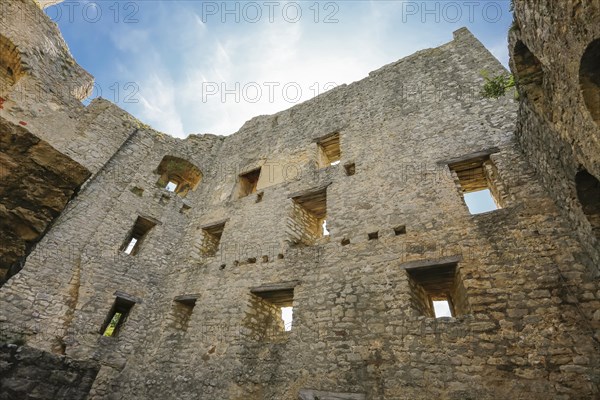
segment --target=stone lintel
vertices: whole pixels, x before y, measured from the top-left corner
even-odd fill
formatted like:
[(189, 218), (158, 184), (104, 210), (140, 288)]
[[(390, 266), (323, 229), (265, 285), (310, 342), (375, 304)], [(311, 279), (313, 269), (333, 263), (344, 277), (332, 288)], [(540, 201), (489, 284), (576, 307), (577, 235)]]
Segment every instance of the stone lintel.
[(441, 160), (436, 163), (439, 165), (450, 165), (460, 163), (465, 161), (489, 156), (500, 151), (499, 147), (493, 147), (480, 151), (476, 152), (445, 160)]
[(258, 293), (276, 291), (293, 289), (301, 283), (300, 281), (296, 280), (295, 281), (291, 281), (274, 284), (269, 284), (251, 288), (251, 293)]
[(299, 393), (299, 400), (366, 400), (366, 395), (361, 393), (339, 393), (333, 392), (319, 391), (307, 389), (302, 389)]
[(188, 294), (184, 295), (176, 296), (174, 299), (174, 301), (182, 303), (188, 303), (195, 302), (199, 297), (199, 295), (197, 294)]
[(217, 226), (222, 225), (226, 223), (231, 219), (229, 218), (225, 218), (227, 219), (224, 219), (216, 221), (200, 226), (199, 229), (204, 229), (211, 228)]
[(412, 269), (428, 267), (433, 266), (439, 266), (451, 264), (455, 264), (459, 262), (463, 259), (462, 255), (457, 255), (455, 256), (450, 256), (437, 259), (433, 259), (419, 260), (403, 263), (401, 266), (402, 269)]
[(328, 182), (320, 186), (295, 192), (288, 195), (288, 198), (294, 199), (295, 198), (304, 196), (312, 194), (324, 190), (329, 186), (330, 186), (332, 182)]
[(142, 303), (142, 302), (141, 298), (134, 296), (131, 295), (121, 291), (116, 290), (114, 293), (115, 296), (126, 301), (138, 304)]

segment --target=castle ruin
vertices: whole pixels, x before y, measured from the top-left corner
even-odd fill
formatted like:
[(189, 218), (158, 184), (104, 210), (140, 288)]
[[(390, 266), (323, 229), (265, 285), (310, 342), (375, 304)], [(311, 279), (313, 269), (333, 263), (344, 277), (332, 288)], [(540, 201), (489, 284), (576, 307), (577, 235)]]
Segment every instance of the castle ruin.
[[(277, 114), (252, 118), (233, 136), (191, 135), (183, 141), (157, 132), (106, 100), (96, 99), (86, 107), (81, 102), (91, 91), (94, 79), (73, 60), (58, 29), (34, 0), (1, 0), (0, 35), (0, 399), (268, 399), (272, 400), (495, 399), (598, 399), (600, 385), (600, 2), (515, 0), (515, 22), (509, 34), (512, 69), (519, 93), (492, 99), (481, 97), (482, 69), (500, 75), (506, 70), (465, 27), (456, 31), (451, 41), (437, 48), (423, 50), (373, 72), (363, 80), (336, 88)], [(471, 215), (464, 197), (483, 188), (490, 191), (496, 210)], [(452, 316), (438, 317), (435, 302), (444, 302)], [(292, 310), (292, 324), (283, 324), (282, 309)]]

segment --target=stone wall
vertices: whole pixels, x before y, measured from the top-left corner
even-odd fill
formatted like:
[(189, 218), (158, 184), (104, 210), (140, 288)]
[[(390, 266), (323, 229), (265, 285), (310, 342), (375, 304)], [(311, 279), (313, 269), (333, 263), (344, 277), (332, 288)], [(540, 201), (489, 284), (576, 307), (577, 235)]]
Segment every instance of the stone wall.
[[(600, 3), (596, 1), (564, 1), (560, 2), (525, 0), (515, 1), (515, 21), (510, 32), (511, 67), (519, 85), (520, 105), (516, 135), (525, 153), (529, 158), (545, 186), (570, 222), (593, 261), (596, 276), (600, 276), (600, 238), (592, 232), (599, 227), (592, 224), (594, 217), (585, 213), (577, 193), (576, 176), (579, 171), (586, 171), (598, 180), (600, 176), (600, 126), (594, 116), (600, 108), (600, 104), (586, 101), (585, 92), (589, 91), (592, 97), (600, 98), (600, 77), (594, 83), (587, 80), (585, 71), (587, 67), (597, 75), (600, 70), (600, 56), (591, 56), (597, 61), (586, 64), (586, 51), (592, 43), (600, 39)], [(595, 211), (596, 219), (600, 211)]]
[(12, 124), (0, 117), (0, 286), (9, 278), (20, 270), (25, 257), (46, 231), (51, 223), (59, 214), (89, 176), (89, 171), (32, 134), (25, 127)]
[(96, 174), (141, 124), (122, 110), (105, 100), (95, 100), (87, 108), (80, 102), (91, 92), (93, 81), (92, 76), (75, 63), (56, 25), (43, 13), (35, 2), (30, 0), (0, 1), (0, 113), (3, 156), (0, 165), (2, 196), (1, 202), (2, 218), (0, 257), (0, 284), (21, 268), (21, 260), (41, 237), (49, 225), (63, 209), (73, 194), (90, 175)]
[[(56, 25), (40, 9), (33, 0), (3, 0), (0, 4), (0, 46), (12, 48), (9, 63), (19, 65), (11, 69), (19, 79), (13, 80), (13, 85), (0, 87), (0, 116), (16, 124), (25, 124), (30, 132), (57, 150), (85, 167), (93, 173), (97, 173), (135, 130), (141, 124), (115, 105), (99, 98), (86, 107), (80, 102), (91, 94), (93, 87), (93, 77), (79, 66), (73, 59)], [(4, 64), (7, 53), (3, 51), (0, 63)]]
[(61, 356), (49, 354), (34, 348), (12, 344), (2, 344), (0, 348), (0, 399), (5, 400), (52, 400), (57, 399), (82, 400), (86, 399), (98, 371), (98, 365), (90, 361), (74, 361)]
[[(250, 120), (233, 136), (193, 135), (181, 141), (143, 126), (107, 102), (96, 102), (83, 112), (81, 125), (69, 132), (91, 132), (67, 147), (55, 145), (87, 167), (93, 174), (28, 257), (25, 267), (0, 289), (0, 329), (4, 337), (25, 341), (29, 346), (76, 360), (97, 360), (101, 366), (88, 398), (264, 399), (281, 400), (327, 396), (340, 399), (595, 399), (599, 392), (600, 294), (589, 249), (523, 152), (514, 133), (518, 106), (510, 95), (497, 100), (481, 98), (482, 69), (494, 74), (507, 72), (468, 30), (461, 28), (447, 45), (421, 51), (373, 72), (363, 80), (337, 88), (283, 112)], [(488, 155), (494, 167), (485, 169), (503, 208), (471, 216), (449, 162)], [(302, 242), (292, 230), (296, 195), (327, 186), (328, 239)], [(453, 317), (433, 318), (426, 290), (411, 279), (411, 270), (456, 264), (455, 286), (449, 291), (459, 312)], [(201, 172), (202, 180), (185, 198), (164, 188), (160, 166), (166, 156), (182, 159)], [(268, 334), (281, 328), (278, 308), (253, 292), (258, 287), (288, 287), (293, 282), (293, 329), (278, 336)], [(117, 296), (135, 303), (116, 337), (102, 337), (102, 329)], [(336, 131), (340, 136), (341, 164), (320, 168), (317, 140)], [(139, 216), (155, 223), (135, 255), (124, 254), (122, 246)], [(241, 174), (262, 167), (256, 193), (240, 198), (237, 194)], [(216, 254), (201, 252), (207, 227), (225, 222)], [(107, 133), (107, 152), (94, 155), (92, 143)], [(196, 299), (192, 311), (181, 309), (181, 297)], [(19, 104), (3, 111), (18, 119)], [(355, 164), (354, 175), (343, 166)]]

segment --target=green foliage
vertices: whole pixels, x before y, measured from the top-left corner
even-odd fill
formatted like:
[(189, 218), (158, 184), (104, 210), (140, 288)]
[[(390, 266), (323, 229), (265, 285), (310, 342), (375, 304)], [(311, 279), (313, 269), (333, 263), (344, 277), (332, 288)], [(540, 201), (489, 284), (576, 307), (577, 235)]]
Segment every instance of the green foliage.
[(505, 95), (508, 90), (515, 87), (515, 80), (513, 74), (504, 74), (506, 73), (495, 75), (490, 77), (487, 71), (482, 71), (481, 74), (485, 80), (484, 84), (481, 91), (481, 95), (485, 98), (492, 98), (496, 99)]
[(114, 336), (115, 330), (122, 316), (122, 314), (118, 312), (117, 311), (113, 317), (110, 322), (103, 335), (103, 336), (110, 337)]

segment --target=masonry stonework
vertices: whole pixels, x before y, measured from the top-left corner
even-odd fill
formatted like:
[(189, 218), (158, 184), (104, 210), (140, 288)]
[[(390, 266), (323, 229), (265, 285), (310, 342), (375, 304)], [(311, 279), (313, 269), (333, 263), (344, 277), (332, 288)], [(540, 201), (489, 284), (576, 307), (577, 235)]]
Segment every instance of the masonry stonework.
[(25, 400), (44, 399), (86, 399), (99, 368), (96, 362), (90, 361), (75, 361), (63, 356), (51, 354), (29, 347), (8, 344), (0, 346), (0, 399), (15, 399)]
[[(528, 0), (515, 2), (515, 21), (509, 34), (511, 57), (511, 67), (519, 83), (520, 105), (516, 136), (523, 150), (540, 176), (541, 180), (577, 234), (596, 267), (596, 276), (600, 275), (600, 207), (599, 203), (600, 193), (600, 69), (600, 1), (575, 1), (553, 2)], [(595, 207), (584, 205), (578, 191), (577, 176), (582, 173), (590, 174), (594, 193)]]
[[(232, 136), (192, 135), (182, 141), (150, 129), (104, 99), (84, 107), (80, 101), (89, 91), (92, 78), (73, 61), (57, 29), (32, 0), (2, 1), (7, 12), (0, 17), (1, 37), (15, 48), (24, 73), (18, 80), (3, 78), (2, 164), (16, 147), (14, 137), (27, 137), (79, 173), (65, 185), (67, 172), (44, 168), (31, 153), (19, 153), (39, 176), (58, 175), (48, 186), (63, 188), (62, 213), (50, 214), (31, 239), (11, 224), (0, 225), (3, 235), (13, 229), (15, 238), (26, 242), (17, 255), (21, 264), (0, 289), (0, 339), (55, 360), (67, 360), (82, 368), (70, 384), (58, 382), (43, 399), (74, 385), (90, 399), (449, 399), (596, 399), (600, 392), (600, 295), (595, 248), (583, 211), (566, 211), (551, 177), (560, 164), (539, 162), (556, 156), (543, 142), (559, 143), (550, 132), (537, 137), (542, 118), (532, 111), (524, 94), (519, 103), (510, 95), (491, 100), (480, 96), (481, 72), (506, 73), (502, 66), (467, 29), (458, 29), (449, 43), (417, 53), (370, 73), (366, 79), (336, 88), (281, 113), (253, 118)], [(449, 166), (468, 163), (482, 167), (501, 209), (472, 216), (466, 205), (458, 174)], [(340, 164), (324, 164), (320, 140), (338, 133)], [(431, 300), (446, 295), (452, 304), (453, 317), (435, 318)], [(597, 156), (593, 149), (582, 150), (580, 163), (598, 177)], [(260, 175), (251, 190), (240, 196), (240, 176), (260, 168)], [(116, 311), (116, 300), (129, 304), (111, 335), (106, 329)], [(313, 219), (320, 219), (324, 195), (328, 234), (315, 234)], [(293, 306), (292, 330), (286, 330), (278, 314), (283, 305)], [(24, 203), (33, 187), (10, 191), (14, 203)], [(13, 344), (0, 367), (15, 370)], [(516, 2), (517, 18), (529, 19), (525, 6)], [(126, 254), (129, 239), (137, 239), (137, 251)], [(29, 83), (44, 90), (33, 92), (23, 85)], [(318, 217), (309, 214), (318, 200)], [(22, 217), (23, 227), (33, 222)], [(43, 207), (31, 203), (32, 212)]]

